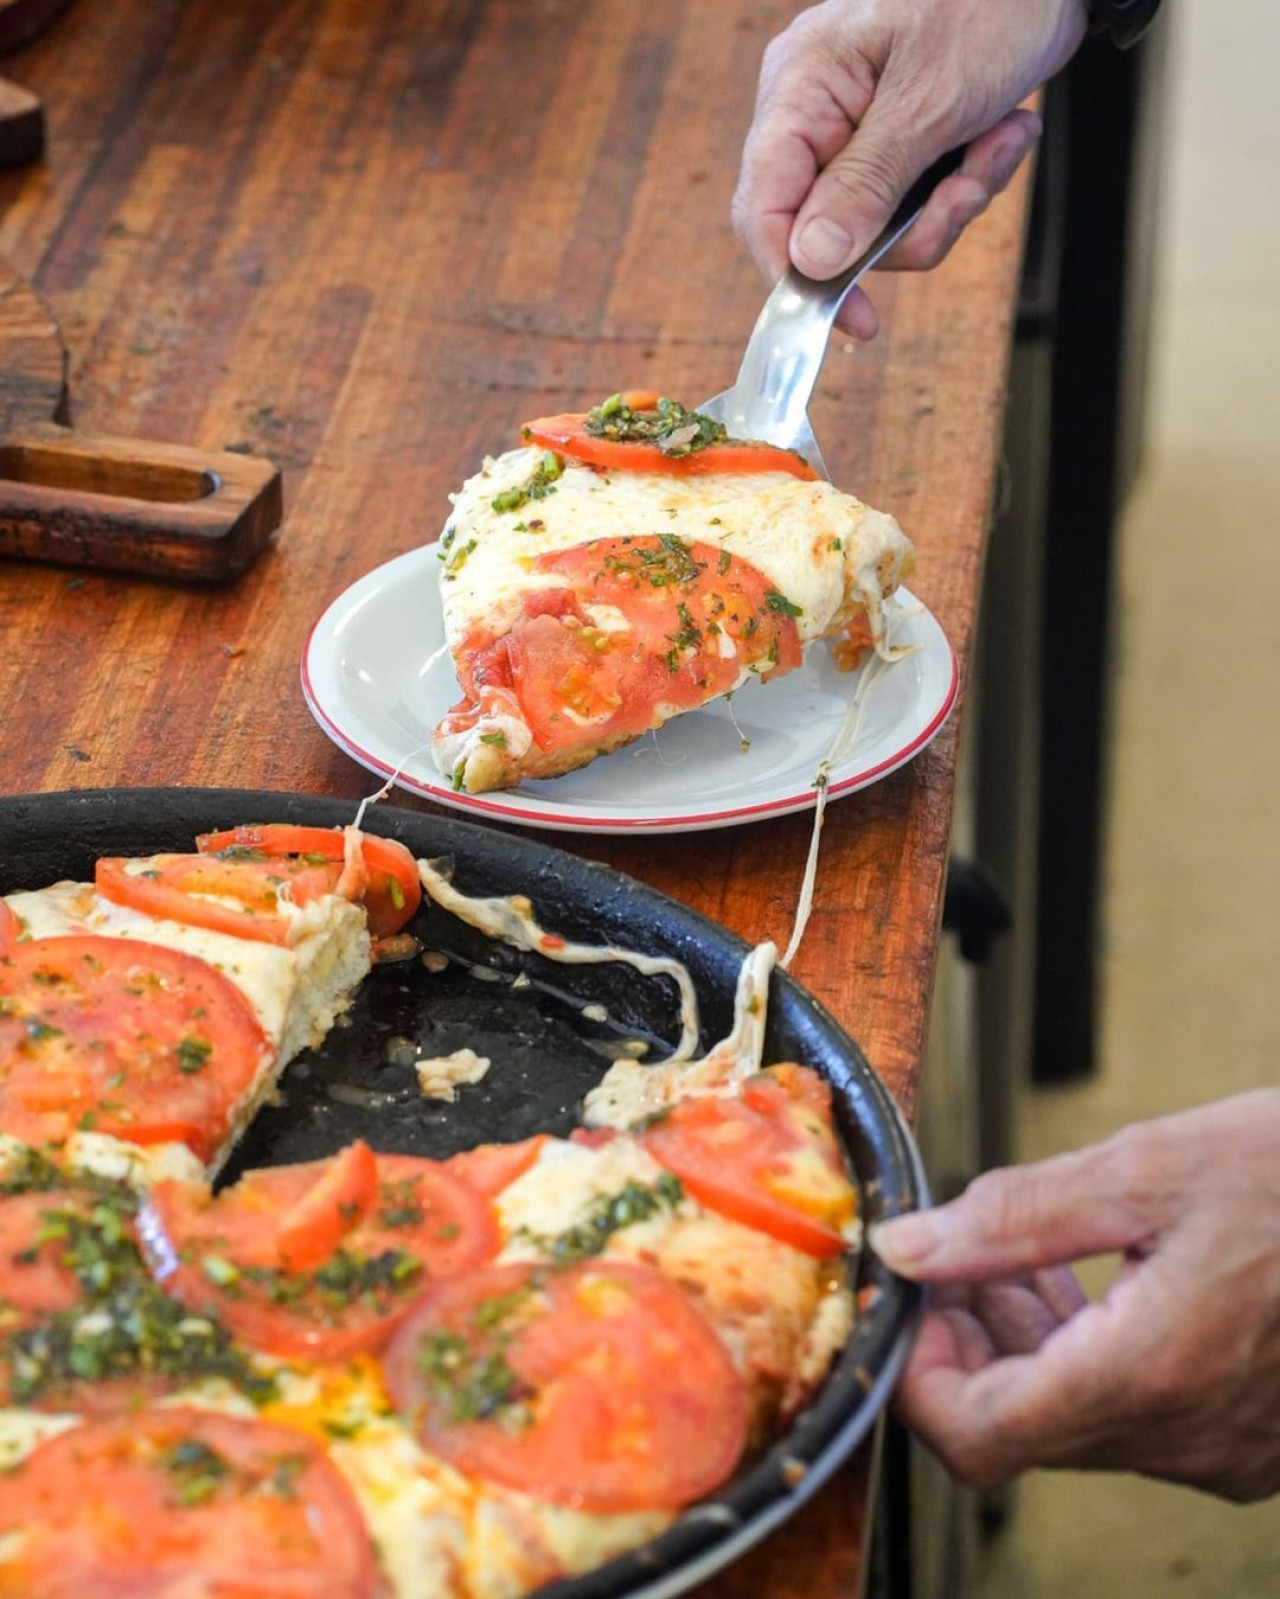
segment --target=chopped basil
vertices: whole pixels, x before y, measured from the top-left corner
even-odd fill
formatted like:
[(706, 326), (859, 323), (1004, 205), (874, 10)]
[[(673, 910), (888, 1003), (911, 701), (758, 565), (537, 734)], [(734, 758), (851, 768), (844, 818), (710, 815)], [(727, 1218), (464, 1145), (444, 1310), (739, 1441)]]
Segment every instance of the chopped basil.
[(533, 1391), (516, 1375), (505, 1355), (515, 1330), (503, 1327), (513, 1312), (528, 1299), (533, 1283), (479, 1304), (472, 1314), (477, 1333), (494, 1335), (482, 1341), (490, 1347), (477, 1349), (462, 1334), (444, 1329), (426, 1336), (417, 1345), (417, 1365), (431, 1397), (445, 1405), (449, 1422), (456, 1423), (494, 1419), (511, 1428), (527, 1424), (530, 1418), (525, 1402)]
[(240, 1276), (239, 1268), (223, 1256), (211, 1253), (201, 1257), (200, 1264), (202, 1273), (211, 1284), (223, 1290), (228, 1290), (237, 1286)]
[(207, 1066), (213, 1048), (211, 1040), (189, 1036), (181, 1040), (175, 1051), (180, 1072), (190, 1075), (200, 1072)]
[(445, 567), (445, 576), (447, 580), (453, 580), (465, 565), (467, 560), (476, 547), (476, 540), (472, 538), (462, 545), (456, 546), (449, 555)]
[(616, 1194), (600, 1196), (594, 1203), (584, 1220), (555, 1237), (532, 1237), (531, 1241), (545, 1253), (555, 1265), (569, 1265), (601, 1253), (614, 1233), (632, 1225), (652, 1218), (664, 1209), (675, 1210), (684, 1198), (683, 1184), (673, 1174), (663, 1172), (651, 1187), (631, 1179)]
[(420, 1225), (425, 1220), (425, 1212), (417, 1197), (415, 1180), (411, 1177), (396, 1181), (385, 1181), (379, 1184), (379, 1195), (381, 1206), (379, 1214), (382, 1225), (387, 1228), (406, 1228)]
[(804, 614), (802, 608), (796, 605), (780, 592), (773, 589), (766, 591), (765, 600), (768, 607), (773, 612), (791, 617), (798, 617)]
[(210, 1446), (197, 1439), (187, 1439), (175, 1445), (162, 1458), (161, 1463), (175, 1480), (176, 1502), (184, 1508), (202, 1504), (212, 1497), (220, 1485), (231, 1473), (231, 1468), (227, 1461)]
[(654, 409), (636, 410), (626, 403), (621, 394), (615, 394), (589, 412), (584, 423), (585, 430), (590, 436), (621, 443), (655, 443), (666, 455), (681, 457), (724, 441), (728, 435), (724, 425), (671, 399), (659, 398)]
[[(100, 1178), (85, 1182), (71, 1180), (84, 1194), (84, 1202), (62, 1202), (41, 1213), (36, 1243), (58, 1243), (60, 1261), (73, 1272), (84, 1294), (80, 1303), (45, 1317), (39, 1324), (0, 1336), (0, 1361), (8, 1368), (11, 1402), (22, 1405), (81, 1380), (100, 1381), (143, 1374), (157, 1374), (187, 1380), (206, 1375), (224, 1376), (259, 1404), (275, 1396), (275, 1383), (254, 1370), (245, 1356), (236, 1351), (225, 1328), (213, 1318), (195, 1315), (165, 1293), (152, 1278), (133, 1239), (130, 1223), (138, 1201), (126, 1187)], [(26, 1163), (38, 1191), (48, 1178), (38, 1159)]]
[(392, 1248), (370, 1257), (341, 1247), (314, 1271), (293, 1273), (272, 1267), (246, 1267), (236, 1270), (237, 1281), (227, 1289), (236, 1294), (242, 1290), (241, 1278), (264, 1290), (273, 1303), (280, 1305), (295, 1305), (320, 1319), (336, 1319), (345, 1308), (359, 1299), (382, 1308), (391, 1298), (417, 1288), (423, 1265), (417, 1257), (404, 1249)]
[(539, 500), (557, 492), (556, 485), (564, 470), (564, 459), (552, 450), (544, 451), (535, 470), (523, 485), (513, 486), (497, 494), (491, 502), (492, 508), (500, 513), (519, 510), (531, 500)]
[(618, 556), (606, 556), (604, 563), (605, 570), (615, 575), (636, 577), (655, 587), (685, 586), (695, 582), (706, 566), (695, 560), (688, 546), (677, 534), (665, 533), (657, 535), (654, 544), (633, 544), (629, 553), (635, 556), (633, 560)]

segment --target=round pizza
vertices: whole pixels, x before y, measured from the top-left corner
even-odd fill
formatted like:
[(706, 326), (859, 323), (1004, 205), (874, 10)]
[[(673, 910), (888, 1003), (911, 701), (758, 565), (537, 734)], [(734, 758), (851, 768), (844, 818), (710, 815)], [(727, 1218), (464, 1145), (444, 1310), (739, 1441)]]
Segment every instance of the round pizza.
[[(701, 1057), (692, 984), (679, 963), (616, 948), (578, 945), (540, 927), (526, 899), (468, 899), (435, 864), (357, 829), (252, 826), (200, 837), (191, 853), (100, 859), (92, 883), (62, 882), (0, 898), (0, 1597), (135, 1595), (238, 1599), (497, 1599), (588, 1569), (657, 1535), (688, 1507), (718, 1491), (807, 1405), (854, 1324), (845, 1256), (858, 1231), (857, 1192), (836, 1135), (828, 1084), (803, 1064), (762, 1065), (763, 1007), (772, 950), (755, 951), (744, 968), (732, 1033)], [(424, 894), (495, 939), (563, 961), (623, 961), (676, 978), (685, 1011), (681, 1045), (660, 1065), (619, 1059), (587, 1098), (579, 1129), (427, 1160), (356, 1141), (320, 1160), (251, 1170), (221, 1185), (217, 1174), (296, 1053), (323, 1040), (379, 958), (397, 957)], [(448, 1099), (481, 1078), (489, 1063), (466, 1049), (419, 1069), (423, 1092)]]

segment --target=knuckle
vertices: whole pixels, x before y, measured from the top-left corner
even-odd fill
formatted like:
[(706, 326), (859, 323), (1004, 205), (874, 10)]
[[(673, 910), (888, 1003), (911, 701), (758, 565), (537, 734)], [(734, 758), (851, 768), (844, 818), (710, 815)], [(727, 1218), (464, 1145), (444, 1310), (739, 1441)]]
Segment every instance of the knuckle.
[(870, 201), (880, 208), (889, 209), (896, 203), (905, 184), (900, 164), (887, 148), (860, 143), (855, 136), (848, 159), (832, 163), (825, 174), (836, 193), (850, 206), (861, 207)]
[(1022, 1237), (1034, 1223), (1038, 1210), (1037, 1199), (1038, 1187), (1031, 1173), (1007, 1169), (983, 1173), (971, 1183), (964, 1196), (965, 1203), (970, 1209), (980, 1232), (987, 1238)]
[(1146, 1212), (1169, 1192), (1176, 1155), (1163, 1128), (1154, 1123), (1139, 1123), (1124, 1129), (1113, 1137), (1104, 1147), (1108, 1155), (1108, 1163), (1125, 1199), (1133, 1208)]

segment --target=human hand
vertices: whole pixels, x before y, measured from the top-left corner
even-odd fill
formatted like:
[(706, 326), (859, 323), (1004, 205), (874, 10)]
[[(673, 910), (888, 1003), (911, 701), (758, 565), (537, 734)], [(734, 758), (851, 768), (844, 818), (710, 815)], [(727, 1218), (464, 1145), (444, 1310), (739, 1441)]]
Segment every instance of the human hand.
[[(1028, 1467), (1049, 1465), (1134, 1471), (1192, 1485), (1241, 1502), (1280, 1491), (1280, 1089), (1269, 1089), (1129, 1128), (1104, 1143), (1035, 1165), (988, 1172), (953, 1203), (872, 1228), (871, 1246), (900, 1275), (939, 1285), (897, 1394), (899, 1413), (959, 1478), (975, 1486), (991, 1486)], [(1103, 1301), (1087, 1303), (1068, 1266), (1075, 1259), (1119, 1251), (1126, 1259)]]
[[(771, 283), (791, 264), (818, 280), (833, 277), (867, 249), (913, 181), (941, 154), (968, 143), (963, 168), (940, 184), (907, 236), (883, 261), (885, 267), (922, 270), (940, 263), (961, 233), (1005, 186), (1040, 134), (1040, 118), (1015, 106), (1071, 57), (1086, 31), (1086, 0), (830, 0), (803, 12), (766, 50), (733, 206), (735, 229)], [(860, 337), (873, 337), (879, 323), (869, 298), (856, 289), (843, 306), (841, 324)]]

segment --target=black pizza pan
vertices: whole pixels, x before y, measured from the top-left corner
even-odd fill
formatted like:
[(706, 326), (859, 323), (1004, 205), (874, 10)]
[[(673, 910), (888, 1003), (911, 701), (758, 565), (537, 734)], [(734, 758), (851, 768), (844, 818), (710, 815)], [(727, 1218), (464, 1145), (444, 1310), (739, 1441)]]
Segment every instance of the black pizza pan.
[[(441, 1158), (481, 1142), (514, 1141), (541, 1131), (564, 1136), (578, 1123), (583, 1096), (624, 1046), (659, 1060), (680, 1034), (675, 984), (619, 966), (562, 966), (494, 944), (435, 906), (424, 906), (411, 927), (422, 953), (374, 969), (348, 1017), (319, 1050), (300, 1056), (285, 1073), (279, 1103), (262, 1111), (226, 1171), (314, 1158), (361, 1137), (377, 1149)], [(921, 1294), (863, 1251), (850, 1261), (861, 1308), (855, 1331), (808, 1407), (773, 1445), (746, 1465), (721, 1493), (683, 1514), (662, 1536), (579, 1577), (561, 1579), (540, 1590), (541, 1599), (665, 1599), (706, 1579), (798, 1509), (868, 1433), (906, 1359), (922, 1309)], [(695, 912), (612, 869), (523, 838), (432, 815), (376, 806), (365, 816), (366, 829), (396, 838), (420, 857), (451, 859), (456, 887), (473, 896), (527, 894), (543, 927), (569, 938), (675, 957), (687, 966), (699, 997), (705, 1048), (728, 1032), (745, 943)], [(0, 893), (90, 877), (98, 856), (190, 850), (195, 834), (242, 823), (276, 821), (333, 827), (353, 820), (352, 803), (287, 793), (217, 789), (118, 789), (0, 798)], [(848, 1034), (790, 976), (777, 972), (770, 990), (765, 1062), (798, 1061), (818, 1069), (833, 1086), (839, 1130), (860, 1190), (867, 1224), (928, 1203), (915, 1146), (891, 1096)], [(490, 1073), (448, 1105), (422, 1098), (411, 1063), (422, 1054), (445, 1055), (463, 1046), (491, 1059)]]

